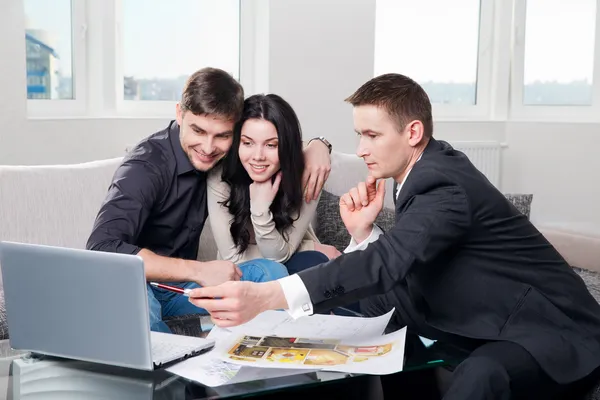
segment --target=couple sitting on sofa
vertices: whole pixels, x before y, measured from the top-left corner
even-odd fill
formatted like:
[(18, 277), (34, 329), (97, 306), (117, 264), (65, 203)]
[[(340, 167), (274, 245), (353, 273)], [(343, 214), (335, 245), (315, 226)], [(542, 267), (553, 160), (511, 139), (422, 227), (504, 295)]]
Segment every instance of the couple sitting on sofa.
[[(229, 280), (270, 281), (337, 257), (340, 253), (336, 248), (319, 242), (310, 225), (315, 215), (318, 195), (328, 175), (330, 146), (324, 139), (310, 141), (304, 152), (299, 121), (291, 106), (278, 95), (254, 95), (245, 100), (242, 87), (228, 73), (207, 67), (193, 74), (186, 83), (181, 102), (177, 106), (177, 118), (167, 128), (144, 139), (130, 152), (116, 172), (87, 244), (87, 249), (139, 255), (144, 259), (147, 281), (172, 282), (182, 288), (217, 285)], [(170, 332), (162, 318), (206, 312), (190, 303), (187, 297), (156, 287), (148, 285), (151, 330)], [(197, 262), (199, 239), (208, 213), (219, 252), (219, 261)]]

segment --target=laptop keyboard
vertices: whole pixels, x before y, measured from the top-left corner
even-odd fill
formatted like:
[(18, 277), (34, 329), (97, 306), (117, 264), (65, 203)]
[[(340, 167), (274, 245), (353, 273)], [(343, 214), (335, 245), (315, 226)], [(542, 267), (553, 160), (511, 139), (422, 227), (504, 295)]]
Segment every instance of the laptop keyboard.
[(158, 341), (152, 341), (152, 356), (154, 361), (159, 361), (167, 359), (171, 359), (175, 356), (182, 356), (193, 351), (198, 349), (197, 345), (194, 346), (177, 343)]

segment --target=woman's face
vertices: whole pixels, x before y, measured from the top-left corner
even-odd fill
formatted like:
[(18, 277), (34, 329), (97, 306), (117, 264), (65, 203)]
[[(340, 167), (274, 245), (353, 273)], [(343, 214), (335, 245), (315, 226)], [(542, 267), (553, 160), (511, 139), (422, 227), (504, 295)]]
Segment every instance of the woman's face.
[(265, 182), (280, 170), (280, 163), (278, 153), (278, 136), (276, 128), (271, 122), (261, 119), (249, 119), (242, 125), (239, 152), (240, 161), (254, 182)]

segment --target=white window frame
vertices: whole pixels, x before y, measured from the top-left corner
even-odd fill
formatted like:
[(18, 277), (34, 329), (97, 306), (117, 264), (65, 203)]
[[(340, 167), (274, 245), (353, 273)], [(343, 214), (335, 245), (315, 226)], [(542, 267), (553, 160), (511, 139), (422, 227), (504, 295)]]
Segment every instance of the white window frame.
[[(525, 47), (526, 0), (480, 0), (476, 104), (468, 106), (433, 104), (434, 121), (499, 121), (600, 122), (600, 0), (596, 4), (596, 16), (592, 97), (592, 106), (551, 106), (523, 104)], [(174, 118), (176, 101), (123, 101), (122, 51), (120, 10), (122, 0), (71, 0), (72, 18), (72, 48), (73, 88), (75, 99), (27, 100), (27, 116), (32, 119), (77, 118), (126, 118), (130, 117), (155, 118)], [(247, 95), (269, 91), (269, 0), (240, 0), (240, 81)]]
[[(114, 111), (117, 116), (128, 117), (161, 118), (175, 118), (177, 101), (135, 100), (125, 100), (123, 92), (124, 83), (123, 64), (123, 54), (122, 25), (123, 21), (122, 10), (122, 0), (113, 0), (114, 8), (111, 12), (115, 23), (109, 24), (116, 28), (109, 36), (114, 35), (115, 50), (113, 53), (114, 59), (107, 61), (113, 66), (109, 69), (114, 72), (115, 91), (112, 95), (114, 102)], [(251, 87), (254, 81), (254, 72), (255, 56), (253, 55), (256, 24), (255, 22), (256, 14), (263, 7), (268, 7), (268, 2), (257, 2), (260, 0), (238, 0), (239, 6), (240, 41), (239, 46), (239, 81), (247, 92), (246, 86)]]
[(600, 0), (596, 0), (596, 20), (595, 24), (594, 65), (592, 81), (592, 105), (527, 105), (523, 103), (524, 85), (525, 51), (526, 18), (527, 0), (515, 0), (513, 27), (513, 58), (511, 66), (511, 88), (509, 121), (554, 122), (600, 122), (600, 116)]
[(256, 93), (269, 93), (269, 45), (270, 41), (269, 36), (270, 29), (269, 28), (269, 0), (240, 0), (241, 4), (240, 15), (240, 82), (244, 89), (245, 98)]
[(433, 103), (432, 110), (434, 121), (466, 121), (489, 120), (491, 111), (491, 104), (492, 74), (494, 42), (495, 13), (494, 8), (495, 4), (494, 0), (480, 0), (479, 25), (476, 89), (476, 103), (473, 105), (457, 105)]
[[(28, 118), (32, 119), (79, 118), (121, 118), (136, 117), (164, 119), (174, 117), (176, 101), (124, 101), (123, 96), (122, 49), (122, 0), (71, 0), (72, 16), (72, 35), (73, 87), (75, 99), (27, 100)], [(259, 90), (266, 91), (268, 84), (268, 23), (261, 23), (268, 20), (268, 0), (240, 0), (240, 82), (244, 87), (246, 94)]]
[[(86, 115), (87, 91), (86, 83), (87, 73), (87, 64), (86, 53), (87, 33), (88, 29), (86, 15), (86, 0), (71, 0), (71, 10), (72, 74), (73, 78), (72, 83), (73, 87), (74, 99), (27, 99), (27, 113), (28, 117), (34, 119), (41, 118), (48, 119), (46, 118), (81, 116)], [(25, 46), (24, 34), (25, 30), (23, 32), (23, 46)], [(24, 3), (20, 6), (24, 9)], [(22, 90), (27, 90), (26, 87)]]

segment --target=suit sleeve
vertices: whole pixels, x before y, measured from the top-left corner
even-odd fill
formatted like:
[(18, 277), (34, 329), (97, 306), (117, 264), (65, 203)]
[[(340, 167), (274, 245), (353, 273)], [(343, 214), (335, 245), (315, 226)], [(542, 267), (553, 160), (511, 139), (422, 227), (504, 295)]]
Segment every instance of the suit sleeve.
[(137, 254), (141, 249), (136, 243), (160, 192), (160, 172), (148, 162), (132, 159), (125, 161), (116, 171), (104, 202), (101, 207), (86, 245), (87, 250), (93, 250), (129, 254)]
[(426, 264), (460, 241), (470, 225), (470, 214), (467, 198), (462, 188), (443, 178), (433, 181), (429, 175), (424, 177), (412, 176), (414, 184), (406, 206), (401, 215), (397, 216), (395, 225), (391, 230), (381, 236), (364, 250), (345, 254), (329, 262), (298, 273), (309, 293), (315, 312), (351, 303), (362, 298), (387, 292), (404, 279), (409, 272), (420, 264)]

